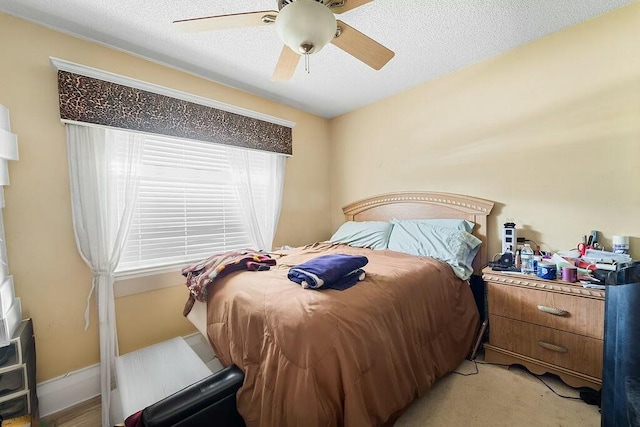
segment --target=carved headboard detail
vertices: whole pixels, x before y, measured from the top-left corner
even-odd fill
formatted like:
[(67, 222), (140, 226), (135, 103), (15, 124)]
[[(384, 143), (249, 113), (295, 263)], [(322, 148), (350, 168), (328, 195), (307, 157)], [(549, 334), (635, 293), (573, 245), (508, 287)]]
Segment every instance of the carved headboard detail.
[(456, 194), (431, 192), (397, 192), (375, 196), (352, 203), (342, 208), (347, 221), (387, 221), (394, 218), (401, 219), (425, 219), (446, 218), (465, 219), (476, 223), (472, 234), (481, 239), (483, 243), (473, 263), (474, 273), (479, 274), (488, 261), (487, 252), (487, 217), (495, 204), (490, 201), (474, 197)]

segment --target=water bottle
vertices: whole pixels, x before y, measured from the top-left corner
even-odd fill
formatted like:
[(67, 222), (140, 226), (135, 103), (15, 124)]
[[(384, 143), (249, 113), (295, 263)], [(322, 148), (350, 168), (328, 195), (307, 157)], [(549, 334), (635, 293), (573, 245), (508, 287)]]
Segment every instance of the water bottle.
[(533, 269), (534, 252), (528, 243), (525, 243), (521, 251), (520, 258), (521, 256), (521, 272), (527, 274), (535, 274), (534, 267)]

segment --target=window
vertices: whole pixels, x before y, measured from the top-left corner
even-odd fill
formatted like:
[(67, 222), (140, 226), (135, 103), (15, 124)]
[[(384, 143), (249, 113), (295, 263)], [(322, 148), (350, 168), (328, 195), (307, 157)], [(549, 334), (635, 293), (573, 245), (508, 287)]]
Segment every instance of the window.
[[(247, 208), (239, 196), (234, 157), (239, 151), (246, 151), (251, 178), (250, 185), (253, 206), (258, 222), (263, 221), (271, 214), (273, 198), (269, 196), (269, 176), (273, 174), (270, 158), (278, 154), (236, 148), (218, 144), (152, 135), (144, 135), (144, 145), (139, 173), (138, 197), (127, 239), (116, 272), (118, 276), (136, 273), (154, 272), (186, 265), (218, 253), (246, 248), (256, 248), (243, 211)], [(128, 132), (109, 129), (106, 135), (108, 144), (115, 148), (116, 161), (112, 164), (118, 165), (118, 156), (127, 156)], [(118, 210), (124, 202), (124, 178), (116, 179), (118, 187)], [(112, 168), (115, 176), (121, 176), (116, 166)]]

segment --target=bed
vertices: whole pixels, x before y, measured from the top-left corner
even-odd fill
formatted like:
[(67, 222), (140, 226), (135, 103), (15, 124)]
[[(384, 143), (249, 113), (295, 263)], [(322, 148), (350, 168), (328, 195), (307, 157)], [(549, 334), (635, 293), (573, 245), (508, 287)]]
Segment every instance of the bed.
[[(238, 410), (248, 426), (359, 426), (390, 425), (415, 398), (426, 393), (437, 379), (454, 370), (470, 352), (478, 330), (479, 314), (468, 282), (459, 278), (450, 264), (430, 257), (411, 255), (393, 250), (362, 248), (334, 242), (318, 242), (310, 245), (274, 253), (277, 264), (267, 271), (234, 273), (218, 280), (209, 290), (206, 303), (196, 303), (187, 316), (209, 341), (216, 355), (225, 366), (236, 365), (245, 373), (244, 383), (237, 395)], [(423, 219), (446, 219), (465, 220), (473, 223), (472, 234), (482, 241), (471, 267), (477, 274), (487, 262), (486, 227), (493, 203), (482, 199), (452, 194), (424, 192), (402, 192), (372, 197), (343, 207), (346, 223)], [(289, 268), (321, 255), (338, 253), (367, 256), (366, 279), (343, 291), (330, 289), (314, 290), (304, 289), (286, 278)]]

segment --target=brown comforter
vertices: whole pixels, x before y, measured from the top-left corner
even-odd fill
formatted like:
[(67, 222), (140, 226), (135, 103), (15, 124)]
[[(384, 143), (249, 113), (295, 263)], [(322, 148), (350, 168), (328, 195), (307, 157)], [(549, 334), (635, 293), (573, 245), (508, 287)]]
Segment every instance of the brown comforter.
[[(225, 366), (235, 364), (245, 372), (245, 381), (237, 396), (238, 409), (248, 426), (376, 426), (384, 423), (428, 390), (436, 379), (455, 369), (470, 351), (479, 317), (469, 285), (455, 276), (448, 264), (429, 258), (421, 258), (390, 251), (377, 251), (323, 243), (292, 250), (269, 271), (232, 273), (211, 287), (208, 298), (207, 333), (216, 354)], [(288, 268), (317, 256), (331, 253), (363, 254), (368, 257), (365, 280), (344, 291), (304, 289), (287, 279)]]

